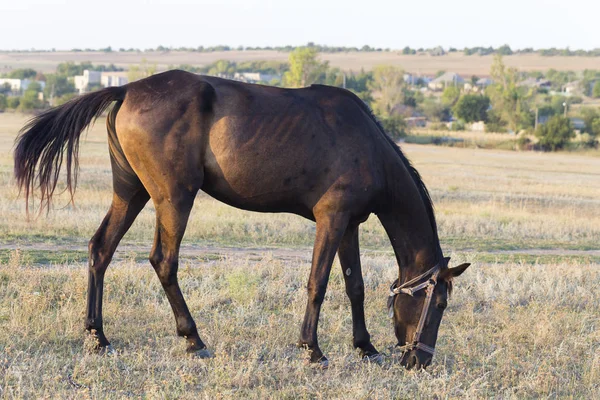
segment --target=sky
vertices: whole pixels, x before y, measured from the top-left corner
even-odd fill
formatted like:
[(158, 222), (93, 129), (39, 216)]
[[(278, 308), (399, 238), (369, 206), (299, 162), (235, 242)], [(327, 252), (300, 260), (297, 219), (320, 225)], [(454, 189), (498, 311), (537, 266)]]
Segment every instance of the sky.
[(508, 44), (514, 49), (529, 47), (587, 49), (600, 48), (600, 0), (590, 0), (423, 0), (419, 1), (349, 0), (224, 0), (220, 1), (112, 0), (91, 1), (85, 0), (0, 0), (0, 49), (49, 49), (66, 50), (74, 48), (154, 48), (158, 46), (191, 47), (220, 45), (267, 46), (301, 45), (310, 42), (335, 46), (369, 46), (398, 49), (408, 46), (415, 48), (450, 47), (498, 46)]

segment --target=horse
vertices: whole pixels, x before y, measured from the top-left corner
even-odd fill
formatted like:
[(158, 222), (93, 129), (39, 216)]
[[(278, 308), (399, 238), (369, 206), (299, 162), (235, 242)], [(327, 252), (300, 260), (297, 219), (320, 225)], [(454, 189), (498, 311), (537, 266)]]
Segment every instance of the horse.
[(120, 241), (150, 198), (156, 209), (155, 238), (149, 258), (174, 312), (177, 334), (187, 339), (187, 352), (206, 358), (212, 355), (201, 338), (179, 286), (177, 276), (180, 245), (196, 195), (199, 190), (228, 205), (249, 211), (294, 213), (317, 223), (310, 274), (307, 286), (308, 299), (298, 345), (308, 350), (311, 363), (325, 367), (329, 364), (318, 343), (316, 331), (334, 257), (338, 254), (351, 307), (354, 346), (364, 360), (380, 361), (382, 357), (372, 343), (364, 318), (364, 291), (359, 248), (359, 225), (375, 213), (390, 239), (398, 265), (398, 278), (391, 286), (389, 302), (397, 341), (403, 352), (400, 363), (407, 368), (423, 368), (431, 363), (439, 328), (453, 278), (460, 275), (470, 264), (450, 268), (442, 253), (431, 198), (417, 170), (385, 132), (367, 105), (349, 90), (321, 85), (295, 89), (264, 86), (172, 70), (118, 87), (109, 87), (83, 95), (34, 117), (19, 131), (14, 152), (16, 184), (24, 193), (27, 211), (34, 191), (40, 191), (40, 210), (48, 209), (66, 156), (66, 186), (72, 201), (77, 182), (79, 140), (82, 132), (114, 102), (106, 118), (113, 185), (112, 205), (89, 243), (88, 289), (85, 328), (95, 341), (98, 354), (114, 351), (104, 333), (102, 311), (104, 274)]

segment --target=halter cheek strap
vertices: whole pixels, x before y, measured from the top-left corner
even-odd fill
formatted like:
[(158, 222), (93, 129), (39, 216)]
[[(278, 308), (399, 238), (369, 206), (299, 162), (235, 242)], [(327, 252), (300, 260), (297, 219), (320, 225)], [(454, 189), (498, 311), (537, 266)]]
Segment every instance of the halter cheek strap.
[[(436, 263), (435, 267), (395, 288), (397, 281), (393, 283), (390, 289), (390, 296), (388, 300), (388, 306), (390, 317), (393, 316), (393, 303), (395, 296), (401, 293), (412, 296), (417, 292), (426, 288), (426, 297), (417, 328), (413, 337), (413, 341), (404, 345), (399, 347), (401, 351), (405, 352), (417, 349), (427, 352), (433, 355), (435, 351), (434, 347), (426, 345), (420, 342), (420, 339), (429, 310), (440, 269), (440, 265)], [(415, 283), (429, 276), (432, 276), (428, 280), (420, 284), (410, 287)]]

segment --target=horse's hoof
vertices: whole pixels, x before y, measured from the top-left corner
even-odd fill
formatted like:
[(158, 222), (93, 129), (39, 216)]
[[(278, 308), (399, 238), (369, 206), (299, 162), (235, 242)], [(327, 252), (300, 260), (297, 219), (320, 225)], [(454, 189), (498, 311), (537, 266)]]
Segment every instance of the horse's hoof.
[(193, 355), (195, 357), (202, 359), (206, 359), (213, 358), (214, 356), (207, 348), (203, 348), (203, 349), (193, 351), (189, 351), (189, 354)]
[(362, 357), (363, 362), (367, 363), (372, 364), (382, 365), (385, 359), (383, 355), (381, 353), (377, 353), (369, 356), (366, 355)]
[(98, 350), (98, 355), (103, 356), (112, 357), (117, 355), (117, 351), (113, 348), (113, 346), (109, 344), (109, 345), (102, 347), (101, 346)]
[(328, 369), (329, 365), (329, 360), (324, 356), (321, 357), (321, 358), (315, 361), (311, 361), (310, 364), (311, 367), (317, 369), (325, 370)]

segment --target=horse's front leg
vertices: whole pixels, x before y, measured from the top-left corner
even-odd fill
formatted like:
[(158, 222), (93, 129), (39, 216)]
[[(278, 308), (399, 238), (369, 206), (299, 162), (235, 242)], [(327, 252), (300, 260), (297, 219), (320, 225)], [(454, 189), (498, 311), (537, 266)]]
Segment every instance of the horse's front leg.
[(353, 329), (353, 344), (355, 348), (359, 348), (363, 359), (375, 362), (382, 362), (381, 356), (372, 344), (370, 339), (370, 335), (366, 327), (364, 311), (364, 283), (362, 275), (360, 259), (358, 225), (350, 224), (343, 236), (339, 247), (338, 254), (345, 282), (346, 292), (351, 302)]
[(317, 331), (320, 310), (326, 291), (333, 260), (341, 239), (348, 224), (348, 217), (341, 213), (316, 216), (316, 236), (313, 254), (311, 271), (307, 287), (308, 293), (308, 301), (305, 315), (301, 330), (299, 345), (307, 348), (310, 352), (310, 362), (319, 363), (324, 367), (328, 367), (328, 361), (318, 346)]

